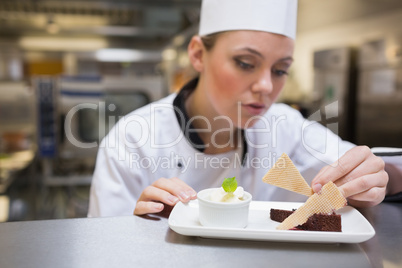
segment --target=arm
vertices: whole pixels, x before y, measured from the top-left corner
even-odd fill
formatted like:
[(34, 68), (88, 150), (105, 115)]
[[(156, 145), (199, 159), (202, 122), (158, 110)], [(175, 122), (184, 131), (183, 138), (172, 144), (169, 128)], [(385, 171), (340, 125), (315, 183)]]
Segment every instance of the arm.
[[(389, 176), (389, 181), (387, 187), (387, 197), (393, 196), (392, 197), (393, 200), (402, 200), (402, 148), (380, 147), (375, 147), (370, 149), (375, 155), (379, 156), (384, 160), (385, 164), (385, 170)], [(395, 195), (399, 194), (399, 198)]]
[(120, 152), (124, 154), (119, 156), (119, 147), (121, 149), (125, 147), (105, 146), (105, 140), (103, 140), (98, 153), (96, 166), (91, 187), (88, 217), (132, 215), (133, 214), (138, 215), (161, 212), (165, 207), (165, 205), (174, 206), (178, 201), (187, 202), (192, 199), (196, 199), (196, 192), (189, 186), (177, 178), (173, 178), (169, 179), (163, 178), (156, 180), (152, 183), (151, 174), (145, 170), (130, 168), (130, 159), (129, 152), (126, 148)]
[(385, 169), (389, 176), (389, 181), (387, 187), (387, 195), (394, 195), (402, 192), (402, 170), (395, 167), (394, 165), (390, 164), (386, 164), (385, 167)]
[(140, 194), (142, 188), (148, 181), (143, 171), (129, 168), (129, 157), (125, 152), (119, 157), (118, 153), (119, 147), (105, 145), (105, 140), (103, 140), (98, 151), (96, 165), (91, 185), (88, 216), (93, 217), (113, 216), (132, 215), (136, 200)]
[(402, 156), (398, 156), (400, 157), (382, 157), (385, 162), (385, 171), (388, 173), (389, 177), (389, 181), (387, 187), (387, 196), (394, 195), (399, 194), (397, 193), (402, 193)]
[[(153, 213), (162, 211), (167, 203), (170, 207), (180, 201), (186, 202), (195, 198), (196, 192), (185, 183), (176, 178), (167, 179), (162, 177), (173, 177), (178, 175), (169, 171), (157, 172), (151, 168), (139, 164), (143, 158), (158, 160), (158, 158), (168, 156), (168, 151), (162, 151), (156, 147), (152, 147), (150, 134), (152, 124), (165, 127), (152, 129), (152, 135), (159, 138), (154, 143), (161, 144), (167, 141), (162, 139), (171, 128), (166, 127), (171, 125), (171, 111), (169, 102), (173, 100), (173, 94), (162, 107), (159, 114), (154, 112), (149, 105), (135, 111), (120, 119), (103, 140), (98, 151), (97, 162), (92, 182), (88, 216), (111, 216)], [(173, 134), (166, 139), (177, 137)]]
[[(401, 177), (390, 175), (392, 184), (399, 181), (399, 186), (387, 187), (388, 179), (388, 174), (385, 170), (389, 165), (385, 165), (384, 161), (379, 157), (375, 156), (369, 148), (365, 146), (357, 146), (342, 140), (336, 135), (321, 125), (315, 122), (302, 119), (297, 120), (296, 115), (293, 123), (300, 131), (291, 131), (297, 142), (294, 153), (291, 158), (294, 159), (299, 170), (305, 178), (314, 178), (311, 182), (312, 187), (315, 192), (318, 192), (324, 184), (331, 180), (339, 187), (351, 205), (359, 207), (373, 206), (381, 202), (384, 198), (385, 194), (391, 194), (390, 189), (397, 190), (400, 186)], [(402, 172), (402, 163), (400, 169)]]

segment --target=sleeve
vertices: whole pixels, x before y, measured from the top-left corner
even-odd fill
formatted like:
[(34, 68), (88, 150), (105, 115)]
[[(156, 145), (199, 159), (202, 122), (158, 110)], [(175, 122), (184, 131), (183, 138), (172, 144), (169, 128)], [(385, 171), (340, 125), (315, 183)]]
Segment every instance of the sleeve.
[[(290, 120), (293, 131), (291, 133), (295, 139), (296, 143), (292, 152), (291, 157), (298, 169), (306, 180), (310, 183), (315, 176), (324, 166), (332, 164), (355, 145), (349, 142), (343, 140), (329, 129), (316, 122), (305, 119), (296, 111), (291, 112)], [(372, 148), (372, 152), (376, 155), (382, 157), (385, 163), (385, 169), (389, 176), (388, 190), (389, 194), (384, 201), (402, 201), (402, 149), (398, 148), (389, 148), (379, 147), (377, 148)]]
[(385, 197), (384, 201), (393, 202), (402, 201), (402, 148), (376, 147), (372, 148), (372, 152), (383, 159), (385, 163), (385, 169), (389, 176), (388, 189), (389, 194)]
[(135, 207), (136, 201), (139, 197), (145, 185), (149, 183), (143, 180), (148, 177), (141, 174), (145, 171), (134, 168), (130, 168), (130, 162), (133, 154), (139, 154), (134, 150), (126, 147), (124, 140), (123, 134), (119, 134), (117, 128), (113, 128), (111, 132), (103, 139), (99, 147), (94, 174), (92, 179), (89, 204), (88, 217), (120, 216), (127, 215), (132, 215)]

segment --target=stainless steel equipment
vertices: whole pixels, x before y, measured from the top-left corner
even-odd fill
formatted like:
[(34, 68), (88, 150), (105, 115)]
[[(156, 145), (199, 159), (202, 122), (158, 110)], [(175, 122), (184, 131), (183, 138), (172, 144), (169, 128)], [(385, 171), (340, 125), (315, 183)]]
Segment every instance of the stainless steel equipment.
[(159, 99), (166, 95), (162, 76), (127, 77), (115, 76), (62, 76), (53, 80), (46, 77), (37, 78), (35, 83), (38, 102), (38, 137), (43, 166), (43, 172), (45, 184), (52, 185), (67, 185), (90, 184), (93, 170), (95, 163), (98, 146), (103, 138), (118, 120), (122, 116), (142, 106)]
[(321, 123), (328, 127), (342, 138), (353, 142), (354, 138), (355, 108), (354, 109), (356, 89), (355, 83), (356, 79), (355, 70), (355, 55), (354, 50), (348, 47), (339, 48), (316, 51), (314, 54), (314, 93), (319, 101), (321, 109)]
[(1, 81), (0, 84), (0, 168), (0, 194), (4, 193), (12, 182), (14, 178), (15, 173), (27, 167), (33, 160), (36, 149), (33, 142), (35, 133), (34, 99), (31, 90), (25, 82), (5, 81)]
[(402, 38), (388, 38), (364, 43), (359, 50), (359, 85), (357, 101), (357, 143), (372, 146), (402, 147), (402, 125), (401, 121), (402, 115)]

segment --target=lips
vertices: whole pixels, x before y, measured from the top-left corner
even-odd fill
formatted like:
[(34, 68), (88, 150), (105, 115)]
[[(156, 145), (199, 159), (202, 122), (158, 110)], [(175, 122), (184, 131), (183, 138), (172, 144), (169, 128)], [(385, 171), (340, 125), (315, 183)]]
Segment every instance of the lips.
[(244, 104), (242, 105), (250, 114), (255, 115), (259, 115), (266, 111), (266, 105), (261, 103), (247, 103), (249, 104)]

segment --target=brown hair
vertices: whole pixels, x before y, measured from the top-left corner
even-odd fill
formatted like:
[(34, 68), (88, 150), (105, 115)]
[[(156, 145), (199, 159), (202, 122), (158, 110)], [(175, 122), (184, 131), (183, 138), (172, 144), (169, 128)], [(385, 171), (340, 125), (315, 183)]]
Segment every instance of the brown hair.
[(203, 36), (201, 36), (201, 39), (203, 44), (207, 51), (211, 50), (215, 44), (218, 38), (222, 33), (220, 31), (219, 33), (215, 33)]

